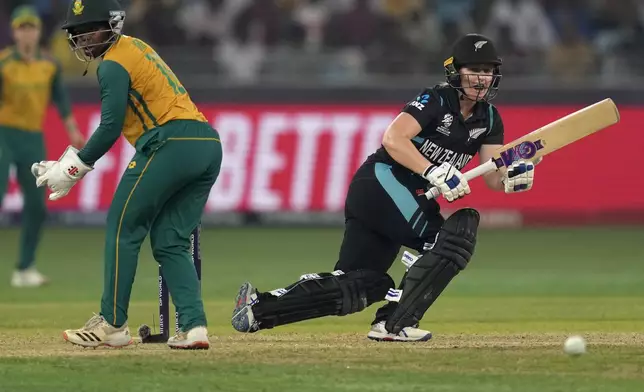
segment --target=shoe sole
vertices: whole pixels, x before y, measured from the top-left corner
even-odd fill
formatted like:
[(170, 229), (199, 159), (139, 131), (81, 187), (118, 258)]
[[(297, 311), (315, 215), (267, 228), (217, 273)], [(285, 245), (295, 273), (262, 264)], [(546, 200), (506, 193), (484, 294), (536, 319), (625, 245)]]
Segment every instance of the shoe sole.
[(171, 349), (180, 350), (208, 350), (210, 346), (209, 342), (198, 341), (189, 345), (181, 346), (168, 345)]
[(11, 287), (16, 288), (27, 288), (25, 289), (34, 288), (38, 288), (48, 286), (50, 283), (50, 281), (45, 281), (39, 284), (16, 284), (12, 282), (11, 285)]
[(111, 345), (107, 343), (98, 343), (95, 345), (87, 345), (75, 342), (69, 339), (69, 338), (65, 332), (63, 332), (63, 339), (67, 342), (73, 345), (85, 348), (95, 348), (102, 347), (117, 348), (121, 348), (129, 346), (133, 344), (134, 344), (134, 340), (130, 339), (128, 343), (124, 345)]
[(418, 339), (411, 339), (407, 338), (407, 339), (399, 337), (394, 337), (378, 333), (370, 333), (366, 336), (371, 340), (381, 342), (424, 342), (428, 341), (432, 338), (432, 334), (429, 333), (422, 337)]
[(252, 332), (251, 323), (249, 319), (248, 310), (249, 312), (248, 303), (253, 291), (253, 286), (249, 282), (245, 282), (240, 288), (236, 297), (235, 302), (236, 303), (231, 320), (232, 327), (239, 332), (247, 333)]

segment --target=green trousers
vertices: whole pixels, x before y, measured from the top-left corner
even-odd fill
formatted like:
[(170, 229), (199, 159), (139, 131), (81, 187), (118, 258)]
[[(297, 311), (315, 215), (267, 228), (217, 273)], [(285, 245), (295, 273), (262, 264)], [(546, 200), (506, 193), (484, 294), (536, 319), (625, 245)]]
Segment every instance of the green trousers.
[(21, 215), (22, 229), (20, 244), (19, 258), (17, 262), (17, 269), (24, 270), (34, 265), (37, 248), (39, 244), (43, 226), (46, 218), (45, 187), (37, 188), (34, 176), (31, 173), (31, 164), (45, 160), (45, 151), (44, 138), (42, 132), (29, 132), (0, 126), (0, 205), (5, 195), (8, 187), (9, 170), (11, 163), (16, 167), (17, 180), (22, 192), (24, 200), (23, 210)]
[(218, 133), (208, 124), (195, 121), (173, 121), (147, 133), (137, 142), (135, 155), (123, 175), (114, 195), (107, 219), (104, 266), (104, 289), (101, 304), (101, 315), (113, 326), (119, 327), (126, 323), (132, 286), (134, 282), (140, 248), (149, 232), (153, 256), (160, 266), (174, 305), (180, 316), (179, 323), (184, 330), (207, 325), (198, 278), (190, 254), (190, 234), (198, 226), (212, 187), (219, 174), (223, 154)]

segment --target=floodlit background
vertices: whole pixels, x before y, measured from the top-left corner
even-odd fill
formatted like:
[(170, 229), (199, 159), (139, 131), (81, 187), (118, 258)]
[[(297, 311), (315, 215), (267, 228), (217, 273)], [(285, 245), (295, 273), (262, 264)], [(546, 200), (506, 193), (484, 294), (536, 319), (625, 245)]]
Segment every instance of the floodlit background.
[[(505, 60), (504, 75), (526, 78), (521, 81), (528, 87), (550, 80), (554, 83), (613, 86), (616, 82), (626, 85), (642, 72), (642, 22), (644, 7), (636, 0), (383, 0), (286, 0), (264, 1), (238, 0), (127, 0), (127, 32), (147, 40), (158, 48), (188, 85), (192, 79), (214, 83), (228, 82), (298, 84), (304, 81), (314, 84), (341, 81), (348, 84), (371, 81), (380, 85), (390, 85), (395, 79), (433, 81), (427, 74), (438, 74), (448, 45), (461, 34), (475, 31), (487, 34), (495, 41)], [(62, 32), (57, 29), (64, 17), (67, 0), (36, 0), (31, 2), (37, 6), (46, 22), (46, 42), (74, 75)], [(3, 0), (0, 21), (7, 21), (11, 9), (25, 0)], [(0, 44), (9, 44), (8, 31), (1, 31)]]
[[(644, 222), (644, 189), (637, 181), (617, 196), (608, 191), (612, 184), (630, 184), (644, 137), (639, 130), (644, 32), (644, 3), (636, 1), (462, 0), (286, 0), (264, 1), (236, 0), (132, 0), (127, 2), (126, 33), (142, 38), (155, 47), (180, 78), (202, 110), (221, 133), (226, 154), (223, 173), (213, 193), (204, 222), (262, 222), (267, 216), (248, 213), (270, 211), (272, 220), (342, 224), (342, 206), (349, 179), (362, 160), (379, 146), (382, 132), (401, 107), (423, 87), (443, 81), (442, 61), (449, 56), (449, 46), (461, 34), (476, 31), (493, 38), (504, 60), (501, 95), (494, 101), (503, 116), (508, 141), (584, 106), (610, 96), (622, 110), (622, 123), (548, 157), (538, 171), (535, 190), (528, 194), (507, 196), (490, 193), (477, 183), (468, 203), (479, 208), (492, 225), (568, 224)], [(43, 43), (63, 65), (81, 127), (88, 136), (98, 123), (99, 104), (94, 71), (82, 78), (84, 67), (69, 50), (64, 32), (59, 28), (65, 17), (66, 0), (32, 1), (39, 9), (46, 24)], [(124, 166), (131, 156), (131, 149), (121, 141), (99, 164), (92, 180), (80, 184), (66, 200), (50, 205), (53, 218), (94, 223), (96, 216), (106, 209)], [(57, 158), (66, 145), (60, 120), (53, 111), (45, 125), (50, 156)], [(17, 211), (22, 203), (18, 189), (14, 186), (3, 202), (6, 210)], [(29, 2), (13, 0), (0, 5), (0, 24), (16, 4)], [(9, 28), (0, 29), (0, 44), (10, 44)], [(68, 212), (61, 218), (56, 211)]]

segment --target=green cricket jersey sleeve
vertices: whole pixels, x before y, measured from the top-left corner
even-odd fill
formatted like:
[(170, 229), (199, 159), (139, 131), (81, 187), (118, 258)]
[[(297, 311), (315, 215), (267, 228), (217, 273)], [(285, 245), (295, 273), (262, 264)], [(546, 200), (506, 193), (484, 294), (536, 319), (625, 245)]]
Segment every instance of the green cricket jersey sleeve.
[(79, 158), (88, 165), (92, 165), (104, 155), (114, 144), (117, 141), (121, 134), (125, 119), (129, 92), (130, 80), (128, 72), (119, 64), (113, 61), (108, 60), (101, 63), (97, 71), (99, 83), (101, 91), (101, 121), (99, 126), (90, 138), (85, 146), (79, 153)]
[(56, 64), (56, 72), (52, 84), (52, 100), (56, 106), (61, 117), (64, 119), (68, 118), (71, 114), (71, 106), (68, 94), (64, 86), (62, 74), (62, 70), (59, 64)]
[(4, 80), (3, 72), (3, 68), (9, 58), (5, 53), (1, 53), (0, 56), (0, 105), (2, 101), (3, 91), (3, 78)]

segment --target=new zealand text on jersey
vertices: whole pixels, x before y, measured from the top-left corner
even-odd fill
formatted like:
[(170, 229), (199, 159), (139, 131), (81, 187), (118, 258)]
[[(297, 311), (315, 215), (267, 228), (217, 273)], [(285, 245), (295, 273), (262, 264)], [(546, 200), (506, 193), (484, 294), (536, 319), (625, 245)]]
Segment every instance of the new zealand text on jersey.
[(445, 162), (448, 162), (459, 170), (460, 170), (467, 165), (474, 156), (463, 153), (458, 153), (440, 146), (427, 139), (418, 149), (433, 165), (439, 165)]

